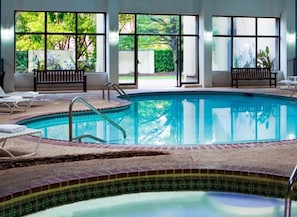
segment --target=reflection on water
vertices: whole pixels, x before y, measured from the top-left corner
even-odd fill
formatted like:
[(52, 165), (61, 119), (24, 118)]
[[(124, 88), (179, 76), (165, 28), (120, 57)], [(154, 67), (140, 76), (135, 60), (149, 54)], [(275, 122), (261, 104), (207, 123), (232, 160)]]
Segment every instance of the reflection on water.
[[(184, 217), (195, 217), (199, 216), (204, 217), (249, 217), (253, 216), (262, 217), (279, 217), (283, 216), (284, 210), (283, 205), (283, 201), (279, 199), (231, 193), (207, 192), (159, 192), (155, 193), (140, 193), (109, 197), (79, 202), (50, 209), (34, 214), (27, 216), (34, 217), (61, 216), (84, 217), (93, 217), (97, 216), (112, 217)], [(291, 214), (296, 214), (296, 209), (294, 206)]]
[[(143, 145), (182, 145), (205, 144), (215, 144), (234, 143), (258, 141), (271, 141), (289, 139), (293, 139), (296, 137), (297, 121), (296, 117), (297, 113), (296, 101), (288, 100), (281, 98), (236, 94), (189, 94), (191, 95), (179, 94), (174, 95), (168, 94), (161, 96), (148, 96), (130, 97), (133, 102), (129, 108), (125, 110), (117, 112), (110, 112), (106, 114), (125, 129), (127, 133), (127, 137), (126, 141), (118, 141), (122, 136), (121, 132), (98, 117), (92, 114), (84, 115), (76, 115), (73, 119), (74, 122), (73, 129), (74, 136), (85, 134), (90, 134), (114, 143), (138, 144)], [(55, 118), (48, 118), (43, 121), (33, 122), (27, 123), (28, 126), (43, 129), (45, 136), (51, 138), (68, 140), (68, 117), (57, 117)]]

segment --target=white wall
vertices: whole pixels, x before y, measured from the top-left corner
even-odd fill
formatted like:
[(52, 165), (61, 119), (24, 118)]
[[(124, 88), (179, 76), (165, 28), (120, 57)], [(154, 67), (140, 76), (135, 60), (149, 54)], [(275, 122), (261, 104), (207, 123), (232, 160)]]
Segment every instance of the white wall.
[(198, 14), (201, 7), (201, 2), (202, 4), (203, 0), (119, 0), (119, 10), (123, 13), (143, 13), (164, 14)]
[[(108, 21), (107, 31), (117, 31), (118, 13), (142, 13), (165, 14), (184, 14), (199, 15), (200, 21), (200, 55), (199, 62), (201, 82), (203, 86), (208, 87), (218, 84), (221, 81), (226, 81), (223, 85), (229, 86), (229, 73), (221, 73), (219, 81), (211, 69), (211, 46), (203, 40), (203, 36), (204, 30), (210, 31), (212, 29), (211, 16), (215, 15), (228, 16), (244, 16), (281, 17), (281, 69), (284, 73), (292, 74), (292, 69), (287, 68), (287, 61), (293, 59), (295, 54), (295, 44), (287, 44), (286, 35), (287, 30), (295, 34), (295, 0), (161, 0), (96, 0), (6, 0), (1, 0), (2, 5), (1, 10), (2, 28), (11, 29), (11, 36), (4, 40), (2, 36), (1, 45), (2, 56), (4, 59), (4, 68), (6, 72), (4, 87), (6, 91), (13, 91), (19, 84), (14, 82), (14, 38), (13, 34), (14, 14), (14, 10), (59, 11), (106, 12)], [(118, 82), (118, 47), (107, 44), (107, 67), (108, 79), (113, 82)], [(31, 80), (30, 79), (20, 81), (20, 83)]]
[[(141, 74), (153, 74), (154, 72), (154, 51), (152, 50), (145, 50), (143, 51), (138, 51), (138, 61), (139, 59), (138, 68), (138, 73)], [(120, 69), (119, 74), (130, 74), (134, 73), (134, 61), (130, 61), (135, 59), (134, 58), (134, 51), (119, 51), (119, 65)]]
[(286, 0), (214, 0), (213, 9), (213, 15), (217, 15), (240, 16), (250, 16), (275, 17), (279, 17), (281, 13), (281, 5), (285, 4)]

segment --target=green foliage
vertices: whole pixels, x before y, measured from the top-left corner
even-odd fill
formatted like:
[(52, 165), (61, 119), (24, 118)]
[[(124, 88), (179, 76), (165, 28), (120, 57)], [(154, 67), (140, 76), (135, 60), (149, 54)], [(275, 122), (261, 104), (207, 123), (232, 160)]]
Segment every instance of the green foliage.
[(40, 34), (17, 34), (16, 37), (16, 51), (21, 51), (38, 50), (44, 50), (44, 37)]
[(121, 36), (119, 39), (119, 49), (122, 50), (134, 50), (134, 36), (124, 35), (125, 36)]
[(129, 32), (130, 33), (134, 33), (135, 31), (135, 25), (134, 27), (135, 21), (135, 15), (133, 14), (120, 14), (119, 17), (119, 32), (121, 33), (125, 33)]
[(16, 32), (28, 33), (33, 32), (44, 32), (45, 27), (44, 22), (45, 18), (44, 16), (44, 12), (17, 12), (16, 15), (16, 27), (15, 25)]
[(47, 15), (48, 18), (47, 23), (47, 31), (50, 32), (59, 32), (64, 33), (75, 32), (76, 22), (76, 17), (75, 13), (57, 12), (48, 12)]
[(96, 33), (96, 18), (95, 14), (83, 13), (82, 14), (78, 14), (78, 22), (77, 31), (80, 33)]
[[(168, 46), (176, 48), (176, 34), (179, 34), (180, 24), (179, 20), (179, 16), (167, 15), (142, 15), (138, 14), (137, 17), (137, 34), (148, 34), (155, 37), (142, 37), (144, 39), (145, 38), (145, 43), (142, 42), (142, 49), (148, 48), (152, 48), (152, 46), (158, 46), (159, 49), (163, 46)], [(135, 31), (134, 27), (135, 23), (135, 15), (127, 14), (121, 14), (119, 17), (119, 22), (120, 34), (123, 30), (123, 32), (134, 33)], [(133, 47), (134, 40), (125, 38), (127, 36), (121, 36), (122, 40), (120, 41), (120, 45), (123, 48), (129, 47), (129, 48)], [(122, 50), (127, 50), (126, 48)]]
[(78, 66), (79, 64), (78, 68), (80, 69), (84, 69), (86, 73), (87, 72), (95, 71), (95, 66), (96, 62), (95, 58), (86, 58), (86, 59), (82, 61), (78, 61)]
[(167, 15), (169, 16), (163, 15), (138, 15), (137, 18), (137, 32), (141, 33), (154, 34), (178, 34), (179, 28), (180, 30), (179, 16)]
[(25, 72), (27, 70), (28, 62), (28, 51), (17, 51), (16, 54), (16, 67), (17, 65), (16, 70), (18, 72)]
[(271, 60), (270, 55), (270, 51), (268, 46), (266, 46), (265, 50), (261, 49), (258, 51), (257, 56), (257, 67), (262, 68), (267, 68), (272, 69), (274, 62), (274, 60)]
[(174, 71), (174, 67), (172, 51), (170, 50), (157, 50), (154, 52), (155, 62), (155, 72), (170, 72)]

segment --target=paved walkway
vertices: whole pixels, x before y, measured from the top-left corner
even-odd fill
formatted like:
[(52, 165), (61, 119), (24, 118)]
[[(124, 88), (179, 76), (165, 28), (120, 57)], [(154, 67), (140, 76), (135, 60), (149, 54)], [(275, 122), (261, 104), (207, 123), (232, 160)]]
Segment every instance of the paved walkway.
[[(44, 139), (41, 144), (36, 156), (24, 159), (20, 158), (13, 159), (3, 158), (0, 161), (0, 174), (1, 178), (0, 187), (0, 197), (6, 195), (34, 186), (37, 183), (43, 183), (49, 181), (64, 179), (69, 179), (114, 170), (129, 170), (129, 168), (195, 168), (199, 167), (203, 168), (222, 169), (232, 168), (241, 171), (262, 172), (270, 174), (275, 174), (288, 177), (292, 171), (297, 161), (297, 144), (296, 140), (283, 142), (255, 144), (250, 144), (234, 146), (216, 146), (188, 147), (179, 149), (165, 147), (156, 149), (141, 147), (116, 147), (101, 145), (97, 146), (71, 143), (67, 142), (60, 142)], [(85, 93), (78, 92), (74, 93), (61, 93), (49, 94), (46, 101), (36, 105), (24, 112), (18, 112), (12, 115), (0, 115), (0, 123), (13, 123), (22, 119), (38, 115), (55, 112), (67, 112), (70, 100), (76, 96), (81, 96), (85, 98), (92, 104), (99, 108), (104, 108), (118, 106), (124, 102), (115, 100), (113, 96), (111, 101), (103, 100), (101, 91), (89, 91)], [(237, 91), (258, 92), (281, 95), (291, 95), (290, 91), (273, 88), (252, 88), (242, 89), (212, 88), (209, 90), (224, 90)], [(11, 139), (9, 143), (11, 150), (23, 152), (27, 151), (27, 147), (32, 147), (34, 140), (30, 137)], [(77, 110), (85, 109), (80, 105), (74, 108)], [(133, 92), (139, 92), (139, 90), (127, 90), (128, 93)], [(25, 165), (27, 160), (27, 166), (18, 167), (18, 165)], [(179, 90), (192, 90), (187, 88)], [(65, 160), (66, 155), (69, 161)], [(74, 160), (69, 160), (72, 156)], [(55, 163), (49, 163), (50, 160)]]

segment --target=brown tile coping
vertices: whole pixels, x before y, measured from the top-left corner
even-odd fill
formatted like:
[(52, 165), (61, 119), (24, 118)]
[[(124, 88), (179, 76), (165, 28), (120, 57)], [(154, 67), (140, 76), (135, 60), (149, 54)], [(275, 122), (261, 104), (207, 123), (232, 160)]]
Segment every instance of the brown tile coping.
[[(219, 150), (238, 149), (256, 147), (263, 147), (263, 148), (271, 146), (277, 146), (288, 145), (297, 143), (297, 139), (292, 139), (277, 141), (255, 142), (240, 143), (224, 144), (200, 144), (195, 146), (191, 145), (190, 146), (186, 145), (182, 146), (163, 146), (155, 145), (157, 146), (151, 145), (147, 146), (143, 145), (139, 146), (140, 145), (120, 145), (104, 144), (82, 143), (73, 142), (43, 138), (42, 142), (53, 145), (64, 146), (71, 146), (89, 148), (96, 148), (100, 149), (104, 148), (108, 149), (131, 150), (146, 150), (167, 151), (182, 150), (186, 151), (197, 150), (215, 150), (213, 149)], [(30, 141), (34, 141), (35, 138), (31, 136), (25, 136), (23, 140)]]

